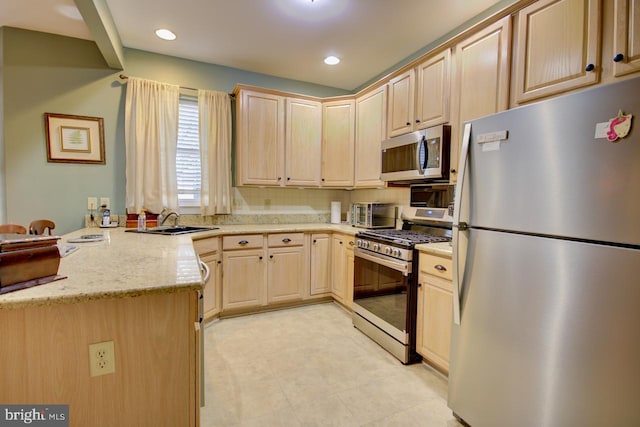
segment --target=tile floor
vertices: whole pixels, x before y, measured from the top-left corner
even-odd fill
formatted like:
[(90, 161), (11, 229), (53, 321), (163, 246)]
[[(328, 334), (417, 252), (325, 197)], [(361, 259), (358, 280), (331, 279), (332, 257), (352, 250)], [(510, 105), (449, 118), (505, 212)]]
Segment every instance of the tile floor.
[(334, 303), (321, 304), (221, 320), (208, 325), (205, 331), (205, 407), (201, 408), (201, 423), (202, 427), (223, 426), (437, 426), (460, 427), (446, 404), (447, 385), (445, 380), (421, 364), (405, 366), (352, 326), (350, 314)]

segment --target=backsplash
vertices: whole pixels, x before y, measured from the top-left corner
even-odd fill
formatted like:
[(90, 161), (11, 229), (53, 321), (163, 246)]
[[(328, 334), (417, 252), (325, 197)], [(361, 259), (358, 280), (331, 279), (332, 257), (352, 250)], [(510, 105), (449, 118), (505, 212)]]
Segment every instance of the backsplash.
[[(180, 223), (186, 225), (262, 224), (330, 223), (330, 207), (332, 201), (341, 201), (342, 220), (346, 221), (346, 213), (350, 204), (354, 202), (371, 201), (391, 203), (398, 205), (408, 205), (410, 194), (408, 188), (395, 188), (346, 190), (272, 188), (261, 188), (233, 187), (233, 213), (228, 215), (202, 216), (198, 214), (184, 214), (180, 216)], [(112, 215), (112, 222), (118, 220), (121, 225), (126, 224), (126, 215)], [(92, 223), (88, 215), (85, 218), (85, 226), (89, 227), (99, 225)]]

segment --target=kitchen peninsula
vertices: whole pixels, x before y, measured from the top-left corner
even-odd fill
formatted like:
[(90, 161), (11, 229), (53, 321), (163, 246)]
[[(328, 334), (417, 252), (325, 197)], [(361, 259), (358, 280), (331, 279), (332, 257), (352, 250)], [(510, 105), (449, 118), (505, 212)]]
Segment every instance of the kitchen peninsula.
[[(105, 230), (90, 228), (64, 235), (60, 243), (67, 244), (68, 239), (89, 234), (104, 234), (104, 240), (77, 244), (80, 249), (61, 259), (58, 273), (66, 279), (0, 296), (0, 326), (2, 341), (0, 360), (3, 386), (0, 390), (0, 401), (4, 404), (69, 404), (70, 426), (155, 425), (198, 425), (198, 347), (199, 343), (198, 292), (202, 288), (201, 275), (191, 238), (187, 236), (166, 237), (127, 233), (122, 228)], [(115, 372), (91, 377), (89, 344), (114, 341)]]

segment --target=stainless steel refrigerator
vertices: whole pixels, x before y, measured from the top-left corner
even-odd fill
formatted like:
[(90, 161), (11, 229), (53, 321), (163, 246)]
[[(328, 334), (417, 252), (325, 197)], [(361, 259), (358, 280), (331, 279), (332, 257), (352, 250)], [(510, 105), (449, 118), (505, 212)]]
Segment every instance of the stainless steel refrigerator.
[[(513, 109), (465, 124), (460, 170), (464, 172), (457, 182), (454, 225), (454, 324), (452, 333), (448, 403), (455, 415), (474, 427), (517, 426), (640, 426), (640, 128), (640, 78), (634, 78)], [(615, 134), (622, 135), (630, 122), (627, 136), (610, 143)]]

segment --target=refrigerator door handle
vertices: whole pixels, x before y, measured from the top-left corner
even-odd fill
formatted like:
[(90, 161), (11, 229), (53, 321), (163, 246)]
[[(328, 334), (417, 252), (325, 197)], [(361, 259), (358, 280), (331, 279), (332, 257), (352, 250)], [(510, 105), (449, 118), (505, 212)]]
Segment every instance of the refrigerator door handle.
[(453, 288), (453, 320), (454, 324), (459, 325), (461, 320), (460, 297), (460, 287), (463, 282), (464, 271), (460, 272), (459, 234), (460, 232), (468, 229), (468, 224), (464, 222), (460, 222), (463, 188), (465, 181), (465, 177), (467, 170), (467, 164), (471, 133), (471, 123), (466, 123), (464, 127), (459, 168), (460, 173), (455, 193), (455, 199), (453, 223), (452, 244), (453, 249), (452, 262), (453, 272), (452, 270)]

